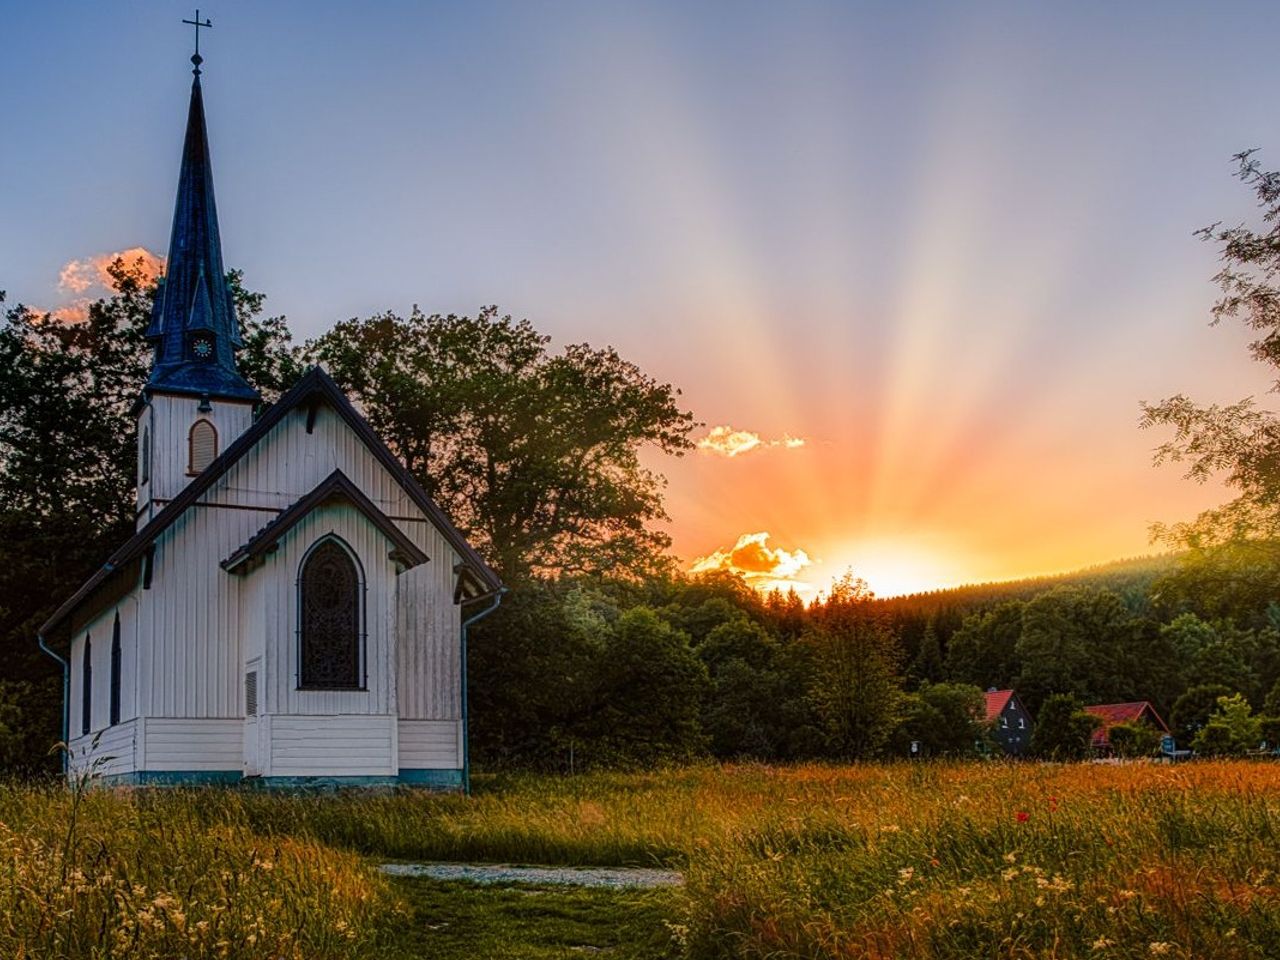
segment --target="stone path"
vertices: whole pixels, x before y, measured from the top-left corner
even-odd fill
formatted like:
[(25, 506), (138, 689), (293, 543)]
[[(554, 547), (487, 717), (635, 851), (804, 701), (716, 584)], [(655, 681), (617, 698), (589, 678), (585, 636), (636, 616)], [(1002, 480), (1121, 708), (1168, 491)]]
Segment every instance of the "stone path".
[(438, 863), (384, 863), (380, 868), (383, 873), (395, 876), (465, 881), (480, 884), (504, 884), (559, 885), (613, 888), (651, 888), (681, 885), (684, 878), (676, 871), (657, 868), (608, 867), (552, 867), (491, 864)]

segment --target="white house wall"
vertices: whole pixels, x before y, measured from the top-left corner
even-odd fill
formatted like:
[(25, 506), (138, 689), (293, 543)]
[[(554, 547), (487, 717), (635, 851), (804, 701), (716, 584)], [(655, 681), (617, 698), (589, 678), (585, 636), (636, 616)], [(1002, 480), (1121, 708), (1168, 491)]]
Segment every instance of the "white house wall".
[[(138, 609), (135, 597), (127, 596), (116, 605), (105, 609), (73, 636), (69, 657), (70, 669), (68, 728), (68, 745), (73, 756), (71, 766), (78, 769), (93, 758), (112, 753), (117, 757), (110, 765), (113, 772), (120, 772), (123, 766), (133, 770), (133, 734), (129, 733), (129, 749), (122, 753), (121, 728), (138, 715)], [(120, 723), (113, 726), (110, 722), (111, 656), (114, 621), (118, 611), (121, 625)], [(91, 641), (91, 700), (89, 734), (83, 734), (84, 645), (87, 636)], [(97, 749), (90, 746), (94, 738), (100, 735)]]

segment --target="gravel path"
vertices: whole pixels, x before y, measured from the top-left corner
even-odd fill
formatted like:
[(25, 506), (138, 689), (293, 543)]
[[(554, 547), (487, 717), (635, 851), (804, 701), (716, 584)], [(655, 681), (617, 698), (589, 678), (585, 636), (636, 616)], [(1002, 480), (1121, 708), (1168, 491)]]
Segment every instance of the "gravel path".
[(382, 872), (393, 876), (424, 877), (441, 880), (459, 880), (482, 884), (507, 884), (560, 885), (613, 888), (649, 888), (681, 885), (684, 879), (677, 871), (654, 868), (606, 867), (540, 867), (503, 864), (429, 863), (387, 863), (380, 866)]

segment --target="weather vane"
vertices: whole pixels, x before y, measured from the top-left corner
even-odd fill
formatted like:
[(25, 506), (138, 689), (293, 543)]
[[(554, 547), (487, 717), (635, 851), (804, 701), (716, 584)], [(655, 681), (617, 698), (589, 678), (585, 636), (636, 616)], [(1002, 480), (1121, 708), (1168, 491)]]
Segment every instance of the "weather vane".
[(190, 61), (195, 65), (194, 73), (199, 74), (202, 58), (199, 53), (199, 30), (202, 28), (212, 28), (212, 24), (211, 20), (207, 18), (202, 22), (199, 17), (199, 11), (197, 7), (194, 20), (188, 20), (184, 19), (182, 23), (195, 27), (195, 52)]

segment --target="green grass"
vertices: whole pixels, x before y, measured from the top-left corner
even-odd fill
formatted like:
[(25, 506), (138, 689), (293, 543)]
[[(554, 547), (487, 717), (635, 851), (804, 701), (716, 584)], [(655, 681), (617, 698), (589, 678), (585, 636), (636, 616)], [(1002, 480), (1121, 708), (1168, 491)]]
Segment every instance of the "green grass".
[(421, 879), (396, 880), (394, 886), (412, 911), (384, 960), (428, 958), (432, 960), (557, 960), (597, 956), (618, 960), (663, 960), (680, 956), (668, 925), (675, 906), (671, 892), (556, 887), (486, 886)]

